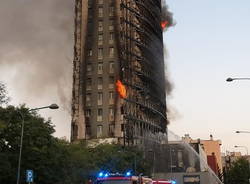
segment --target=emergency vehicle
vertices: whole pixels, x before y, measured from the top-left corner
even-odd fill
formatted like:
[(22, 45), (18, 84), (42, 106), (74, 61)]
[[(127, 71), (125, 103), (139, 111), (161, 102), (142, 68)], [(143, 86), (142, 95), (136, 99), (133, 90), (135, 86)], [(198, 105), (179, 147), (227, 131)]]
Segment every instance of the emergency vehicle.
[(176, 184), (176, 182), (175, 181), (161, 180), (153, 180), (150, 178), (143, 176), (132, 176), (131, 172), (126, 172), (125, 174), (115, 173), (108, 173), (100, 172), (95, 182), (95, 184)]
[(131, 172), (126, 172), (125, 174), (115, 173), (108, 173), (100, 172), (96, 180), (95, 184), (152, 184), (153, 182), (154, 181), (150, 178), (145, 177), (141, 176), (132, 176)]

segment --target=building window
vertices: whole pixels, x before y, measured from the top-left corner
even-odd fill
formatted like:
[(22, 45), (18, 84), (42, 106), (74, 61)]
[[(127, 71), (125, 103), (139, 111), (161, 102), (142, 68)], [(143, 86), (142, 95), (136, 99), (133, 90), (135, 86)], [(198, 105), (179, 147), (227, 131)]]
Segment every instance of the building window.
[(103, 117), (103, 109), (98, 109), (97, 116), (97, 121), (100, 122), (102, 121)]
[(109, 88), (112, 88), (110, 89), (114, 88), (114, 77), (112, 76), (110, 77), (109, 78)]
[(98, 51), (98, 59), (103, 59), (103, 48), (99, 48)]
[(87, 135), (91, 135), (91, 126), (87, 125), (86, 128), (86, 133)]
[(109, 104), (112, 105), (114, 104), (114, 92), (109, 92)]
[(93, 53), (92, 49), (89, 49), (88, 51), (88, 55), (90, 58), (93, 54)]
[(98, 0), (98, 4), (101, 4), (99, 5), (103, 4), (103, 0)]
[(113, 108), (109, 108), (109, 121), (114, 121), (114, 109)]
[[(91, 43), (93, 39), (93, 35), (91, 33), (93, 32), (89, 32), (89, 34), (87, 36), (87, 42), (90, 43)], [(94, 22), (90, 21), (88, 23), (88, 28), (91, 29), (92, 29), (93, 25), (92, 27), (93, 23)], [(91, 47), (90, 49), (92, 49)]]
[(92, 65), (91, 64), (87, 64), (87, 75), (91, 75), (92, 73)]
[(112, 44), (114, 43), (114, 33), (112, 32), (110, 33), (109, 34), (109, 43)]
[(99, 74), (103, 74), (103, 63), (98, 63), (98, 69), (97, 73)]
[(114, 47), (110, 47), (109, 50), (109, 57), (112, 58), (114, 57)]
[(90, 106), (91, 104), (91, 94), (89, 93), (87, 94), (86, 95), (86, 106)]
[(103, 7), (99, 7), (98, 10), (98, 15), (99, 17), (103, 17)]
[(104, 22), (100, 21), (98, 23), (98, 31), (103, 31), (103, 23)]
[[(91, 20), (92, 18), (93, 20), (93, 11), (92, 7), (89, 7), (88, 12), (89, 12), (88, 15), (89, 23)], [(90, 28), (92, 25), (91, 23)]]
[(109, 124), (109, 134), (110, 136), (114, 136), (115, 127), (114, 124)]
[(73, 136), (77, 138), (78, 136), (78, 126), (74, 124), (73, 123), (72, 128)]
[(98, 105), (102, 105), (103, 103), (103, 93), (99, 92), (101, 93), (98, 93), (98, 99), (97, 103)]
[(110, 73), (114, 73), (114, 66), (115, 66), (113, 61), (109, 63), (109, 71)]
[(90, 78), (88, 78), (86, 82), (87, 84), (86, 83), (86, 88), (87, 90), (91, 90), (92, 86), (92, 79)]
[(114, 30), (114, 20), (110, 20), (109, 25), (109, 29), (110, 31)]
[(93, 1), (91, 0), (88, 1), (88, 6), (89, 8), (92, 7)]
[(181, 168), (184, 166), (183, 161), (183, 151), (182, 150), (178, 150), (177, 154), (178, 162), (178, 167)]
[(91, 115), (91, 109), (87, 109), (85, 112), (85, 116), (88, 117), (92, 116)]
[(102, 77), (98, 77), (98, 88), (100, 91), (103, 87), (103, 78)]
[(102, 137), (103, 131), (103, 126), (102, 125), (98, 125), (97, 128), (97, 138), (98, 138)]
[(110, 6), (109, 9), (109, 16), (114, 16), (114, 11), (115, 13), (114, 9), (115, 11), (114, 6)]
[(102, 45), (103, 43), (103, 34), (99, 34), (98, 37), (98, 45)]

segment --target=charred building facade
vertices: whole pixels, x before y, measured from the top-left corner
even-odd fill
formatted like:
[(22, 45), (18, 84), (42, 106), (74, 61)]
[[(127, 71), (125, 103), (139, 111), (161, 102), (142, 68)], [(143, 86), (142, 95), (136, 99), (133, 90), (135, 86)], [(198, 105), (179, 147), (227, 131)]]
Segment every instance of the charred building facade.
[(150, 135), (165, 133), (167, 128), (165, 82), (163, 48), (163, 28), (168, 24), (162, 20), (162, 0), (75, 0), (75, 36), (73, 76), (72, 113), (71, 141), (86, 139), (97, 139), (114, 138), (119, 142), (127, 145), (140, 144), (143, 139)]

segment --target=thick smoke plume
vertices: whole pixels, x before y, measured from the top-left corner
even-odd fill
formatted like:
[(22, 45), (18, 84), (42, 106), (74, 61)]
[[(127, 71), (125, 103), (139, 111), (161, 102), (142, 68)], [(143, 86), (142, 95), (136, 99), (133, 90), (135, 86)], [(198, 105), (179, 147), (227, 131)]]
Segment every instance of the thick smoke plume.
[(162, 19), (161, 17), (162, 21), (161, 19), (162, 22), (166, 22), (166, 26), (167, 28), (175, 25), (174, 19), (173, 18), (173, 14), (169, 9), (168, 4), (167, 6), (166, 0), (163, 0), (162, 3)]
[[(31, 99), (34, 98), (42, 98), (47, 96), (45, 95), (55, 96), (59, 96), (62, 105), (66, 108), (70, 108), (71, 92), (73, 40), (74, 18), (74, 0), (1, 0), (0, 5), (0, 72), (15, 71), (13, 79), (15, 82), (16, 90)], [(7, 78), (9, 76), (3, 76)]]
[(167, 97), (171, 96), (174, 86), (172, 80), (171, 82), (170, 77), (168, 63), (168, 52), (166, 48), (164, 46), (164, 55), (165, 71), (165, 88)]
[[(169, 29), (164, 29), (175, 25), (174, 19), (173, 17), (173, 13), (170, 11), (168, 6), (166, 0), (162, 0), (162, 13), (161, 22), (165, 22), (167, 24), (163, 28), (164, 32), (165, 31)], [(165, 87), (167, 96), (171, 96), (171, 95), (173, 88), (173, 84), (170, 80), (170, 78), (169, 73), (167, 59), (168, 61), (168, 52), (165, 46), (165, 42), (164, 45), (164, 54), (165, 72)]]
[[(167, 110), (168, 124), (173, 121), (181, 117), (181, 116), (176, 108), (169, 103), (170, 97), (172, 97), (173, 86), (174, 86), (172, 81), (170, 79), (168, 63), (169, 54), (167, 49), (166, 48), (165, 42), (164, 44), (164, 54), (165, 72), (165, 87), (168, 100), (167, 101)], [(161, 23), (164, 31), (167, 31), (169, 27), (174, 26), (176, 24), (173, 17), (173, 13), (170, 11), (168, 6), (166, 0), (163, 0), (162, 3), (162, 18)], [(167, 34), (166, 32), (163, 34)], [(167, 38), (167, 35), (166, 36)]]

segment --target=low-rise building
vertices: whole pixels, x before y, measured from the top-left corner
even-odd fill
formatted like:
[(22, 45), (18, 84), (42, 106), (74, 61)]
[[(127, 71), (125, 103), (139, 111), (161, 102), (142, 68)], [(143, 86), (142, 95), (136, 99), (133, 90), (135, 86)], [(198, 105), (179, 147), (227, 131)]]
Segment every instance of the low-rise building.
[(221, 148), (220, 150), (221, 144), (222, 146), (221, 140), (214, 140), (212, 135), (210, 135), (210, 139), (208, 140), (201, 140), (201, 144), (203, 149), (209, 158), (209, 159), (213, 159), (211, 158), (215, 157), (216, 165), (215, 167), (212, 163), (213, 162), (208, 162), (212, 164), (213, 165), (208, 165), (215, 170), (214, 171), (214, 172), (219, 174), (222, 170), (221, 152)]
[(221, 151), (220, 146), (222, 145), (221, 140), (214, 140), (212, 135), (210, 135), (210, 139), (209, 140), (205, 140), (197, 139), (195, 140), (190, 137), (189, 134), (187, 134), (182, 138), (185, 142), (190, 143), (195, 143), (199, 142), (199, 143), (203, 150), (206, 156), (207, 163), (217, 176), (221, 176), (222, 170), (223, 170), (221, 158)]
[(165, 173), (157, 172), (156, 168), (155, 178), (164, 178), (164, 179), (176, 181), (176, 183), (191, 184), (189, 183), (195, 184), (199, 184), (216, 183), (216, 177), (211, 175), (211, 173), (207, 165), (207, 156), (202, 148), (200, 140), (195, 140), (189, 139), (186, 135), (186, 140), (176, 141), (169, 141), (166, 153), (168, 158), (167, 163), (167, 170)]

